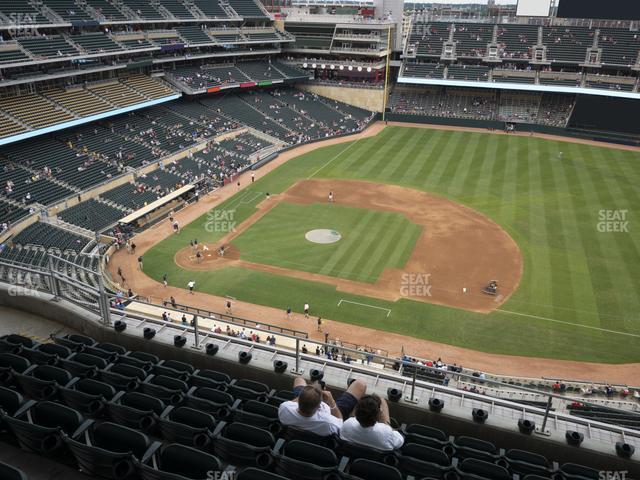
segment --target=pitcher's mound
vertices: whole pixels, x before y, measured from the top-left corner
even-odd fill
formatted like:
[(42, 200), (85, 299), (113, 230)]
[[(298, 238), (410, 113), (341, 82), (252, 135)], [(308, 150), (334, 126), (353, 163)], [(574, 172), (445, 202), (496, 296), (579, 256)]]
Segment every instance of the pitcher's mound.
[(314, 243), (323, 244), (331, 244), (339, 241), (341, 237), (340, 233), (334, 230), (328, 229), (316, 229), (308, 232), (305, 235), (306, 240)]

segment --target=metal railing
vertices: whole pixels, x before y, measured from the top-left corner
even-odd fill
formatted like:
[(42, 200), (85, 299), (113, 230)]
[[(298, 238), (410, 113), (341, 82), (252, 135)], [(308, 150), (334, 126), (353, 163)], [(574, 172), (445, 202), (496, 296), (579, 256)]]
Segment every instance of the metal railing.
[(309, 338), (308, 333), (303, 331), (288, 328), (259, 321), (252, 320), (230, 314), (201, 308), (175, 302), (173, 304), (170, 300), (162, 299), (158, 302), (154, 301), (155, 297), (145, 296), (147, 297), (137, 297), (135, 301), (153, 306), (160, 307), (182, 313), (191, 313), (203, 317), (207, 317), (216, 320), (241, 326), (258, 328), (281, 334), (289, 335), (293, 337), (305, 339)]
[[(94, 272), (59, 257), (51, 256), (47, 268), (37, 268), (0, 261), (0, 279), (8, 282), (7, 288), (24, 288), (20, 291), (13, 291), (13, 295), (28, 297), (34, 290), (51, 294), (53, 301), (69, 301), (78, 307), (99, 317), (104, 326), (111, 326), (114, 319), (133, 322), (134, 326), (154, 324), (170, 334), (177, 333), (194, 335), (194, 348), (201, 350), (207, 342), (222, 342), (224, 346), (234, 345), (254, 351), (262, 351), (272, 360), (278, 355), (290, 358), (294, 364), (293, 373), (301, 373), (304, 367), (310, 365), (321, 370), (335, 370), (343, 372), (349, 378), (360, 376), (368, 378), (377, 386), (384, 382), (401, 392), (408, 403), (417, 403), (426, 397), (441, 397), (458, 402), (460, 406), (478, 405), (495, 414), (513, 418), (529, 418), (540, 422), (537, 433), (548, 434), (547, 427), (574, 429), (579, 426), (591, 437), (601, 441), (604, 435), (614, 434), (624, 441), (640, 442), (640, 431), (566, 413), (568, 403), (577, 403), (583, 406), (602, 407), (579, 399), (545, 392), (546, 408), (533, 406), (509, 400), (456, 389), (448, 386), (449, 380), (478, 382), (479, 378), (464, 373), (424, 366), (371, 352), (366, 352), (341, 346), (339, 356), (327, 355), (337, 346), (330, 344), (280, 333), (296, 344), (294, 348), (266, 344), (199, 329), (197, 315), (193, 325), (183, 325), (117, 309), (109, 306), (109, 298), (99, 277), (98, 286), (87, 285), (76, 277), (57, 270), (53, 262), (71, 264), (74, 268)], [(311, 349), (304, 353), (301, 341), (313, 348), (320, 347), (325, 354), (316, 356)], [(520, 386), (508, 385), (510, 389), (540, 395), (539, 391)], [(505, 383), (483, 378), (482, 383), (487, 386), (505, 387)], [(442, 378), (441, 382), (420, 378), (419, 372), (432, 374), (432, 378)], [(611, 410), (628, 415), (632, 412), (607, 407)], [(352, 358), (351, 362), (339, 361), (345, 356)]]
[[(151, 319), (143, 315), (114, 311), (113, 312), (119, 320), (132, 322), (132, 326), (141, 327), (155, 324), (159, 326), (158, 331), (173, 330), (183, 335), (193, 335), (193, 348), (202, 351), (208, 343), (222, 342), (224, 350), (232, 345), (250, 351), (264, 351), (272, 361), (279, 356), (288, 358), (293, 362), (292, 373), (300, 374), (312, 367), (324, 371), (335, 369), (346, 372), (347, 378), (362, 377), (366, 378), (376, 385), (387, 382), (403, 394), (405, 403), (419, 403), (418, 395), (441, 398), (445, 396), (458, 401), (461, 406), (466, 405), (479, 406), (496, 415), (500, 415), (501, 408), (503, 416), (536, 420), (536, 432), (541, 435), (549, 435), (549, 428), (572, 428), (582, 427), (588, 438), (598, 438), (597, 432), (619, 435), (623, 442), (640, 442), (640, 431), (634, 429), (568, 414), (565, 409), (559, 408), (565, 404), (577, 402), (584, 406), (602, 407), (581, 400), (551, 393), (545, 394), (545, 402), (540, 402), (541, 406), (535, 406), (449, 387), (443, 383), (436, 383), (423, 380), (415, 373), (408, 377), (404, 376), (402, 369), (412, 365), (420, 369), (425, 369), (442, 373), (441, 370), (405, 362), (398, 371), (392, 368), (373, 368), (365, 362), (359, 364), (355, 362), (347, 364), (341, 361), (303, 352), (301, 338), (295, 338), (295, 349), (253, 342), (249, 340), (211, 332), (203, 332), (196, 321), (194, 325), (182, 325), (159, 319)], [(402, 361), (376, 354), (369, 354), (373, 362), (384, 367), (393, 367)], [(466, 379), (478, 381), (477, 377), (457, 372), (445, 372), (448, 378)], [(310, 343), (322, 345), (327, 352), (334, 346), (328, 343), (313, 341)], [(487, 385), (505, 386), (500, 381), (482, 380)], [(512, 387), (522, 391), (539, 394), (539, 392), (525, 387)], [(355, 356), (364, 353), (347, 348), (341, 349)], [(631, 414), (630, 411), (610, 409), (623, 414)]]

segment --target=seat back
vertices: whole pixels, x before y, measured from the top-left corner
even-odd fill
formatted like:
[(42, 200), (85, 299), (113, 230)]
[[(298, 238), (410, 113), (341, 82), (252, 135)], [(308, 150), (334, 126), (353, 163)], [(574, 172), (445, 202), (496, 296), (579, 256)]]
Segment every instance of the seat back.
[(21, 394), (15, 391), (5, 387), (0, 387), (0, 410), (2, 410), (12, 417), (24, 402), (24, 400)]
[(69, 435), (73, 434), (76, 429), (81, 425), (84, 420), (81, 414), (72, 408), (49, 401), (43, 401), (36, 404), (31, 410), (33, 423), (49, 428), (60, 428)]
[(204, 412), (187, 407), (177, 407), (169, 406), (163, 413), (159, 419), (158, 423), (162, 436), (166, 441), (195, 447), (196, 448), (203, 449), (211, 443), (212, 433), (216, 424), (215, 420), (213, 416)]
[(249, 466), (254, 466), (262, 468), (267, 468), (272, 464), (273, 460), (271, 453), (271, 449), (275, 444), (275, 440), (272, 434), (264, 430), (245, 424), (234, 422), (234, 423), (220, 426), (222, 431), (216, 437), (214, 441), (214, 450), (216, 455), (226, 462), (236, 465)]
[(65, 346), (52, 343), (43, 343), (36, 347), (37, 350), (50, 355), (56, 355), (60, 358), (64, 359), (69, 357), (73, 353), (72, 350)]
[(73, 384), (75, 389), (89, 395), (94, 395), (101, 396), (108, 400), (112, 398), (115, 395), (116, 391), (114, 387), (106, 383), (92, 379), (80, 379), (77, 383)]
[(7, 464), (0, 462), (0, 478), (4, 480), (27, 480), (26, 474), (19, 469)]
[(162, 401), (157, 398), (138, 392), (126, 392), (120, 398), (120, 403), (127, 406), (143, 411), (151, 411), (158, 415), (162, 413), (166, 407)]
[(249, 467), (239, 472), (237, 476), (237, 480), (290, 480), (289, 478), (270, 472), (253, 467)]
[(350, 475), (366, 480), (402, 480), (403, 477), (400, 471), (395, 467), (363, 458), (354, 460), (349, 471)]
[(133, 377), (137, 378), (142, 381), (146, 379), (148, 375), (147, 371), (140, 367), (133, 365), (129, 365), (125, 363), (117, 363), (110, 366), (110, 371), (127, 377)]
[(130, 452), (140, 460), (150, 444), (148, 437), (142, 433), (132, 429), (123, 426), (108, 422), (104, 422), (93, 429), (93, 445), (110, 452), (121, 453), (126, 453)]
[(570, 480), (594, 480), (602, 478), (597, 470), (582, 465), (570, 463), (566, 463), (561, 465), (560, 470), (563, 479)]
[(275, 457), (276, 465), (276, 472), (291, 478), (310, 480), (314, 479), (321, 480), (325, 478), (332, 473), (337, 476), (339, 463), (335, 453), (331, 450), (314, 444), (296, 440), (292, 440), (284, 445), (281, 453), (276, 453)]
[(186, 372), (190, 374), (194, 373), (195, 369), (191, 364), (174, 360), (162, 360), (162, 366), (170, 368), (182, 372)]
[(5, 368), (11, 369), (18, 373), (23, 373), (31, 364), (29, 360), (21, 356), (15, 354), (9, 353), (0, 353), (0, 369)]
[(475, 479), (480, 478), (490, 480), (511, 480), (512, 476), (507, 469), (498, 465), (473, 458), (469, 458), (462, 461), (458, 468), (458, 474), (462, 479), (467, 478)]
[(212, 455), (188, 446), (177, 444), (171, 444), (163, 448), (159, 456), (159, 469), (163, 471), (183, 476), (187, 478), (200, 479), (208, 478), (208, 472), (222, 471), (222, 465), (219, 459)]

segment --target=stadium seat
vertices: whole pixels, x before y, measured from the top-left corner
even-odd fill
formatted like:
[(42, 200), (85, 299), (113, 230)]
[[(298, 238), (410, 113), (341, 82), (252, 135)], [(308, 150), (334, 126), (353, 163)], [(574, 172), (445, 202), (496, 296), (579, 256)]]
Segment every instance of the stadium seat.
[(22, 449), (42, 454), (52, 454), (62, 447), (62, 433), (74, 437), (83, 433), (91, 424), (90, 420), (85, 421), (81, 414), (72, 408), (49, 401), (33, 403), (28, 409), (23, 409), (20, 413), (13, 416), (3, 415), (3, 420), (17, 438)]
[(31, 365), (30, 361), (21, 356), (10, 353), (0, 353), (0, 386), (9, 386), (15, 384), (14, 375), (15, 372), (22, 373), (30, 367)]
[(176, 405), (182, 402), (185, 394), (189, 389), (188, 384), (181, 380), (164, 375), (150, 375), (140, 385), (140, 390), (149, 395), (159, 398), (164, 402), (171, 405)]
[(59, 359), (57, 366), (66, 370), (74, 376), (82, 378), (94, 378), (98, 376), (98, 369), (103, 369), (107, 366), (107, 362), (102, 358), (83, 352), (73, 353), (68, 359)]
[(282, 426), (278, 419), (278, 408), (272, 405), (254, 400), (250, 400), (240, 404), (233, 412), (233, 417), (235, 421), (251, 425), (260, 428), (268, 430), (276, 436), (282, 431)]
[(63, 437), (82, 470), (89, 475), (118, 480), (129, 478), (135, 473), (134, 460), (146, 461), (145, 454), (151, 445), (149, 438), (144, 434), (135, 430), (109, 422), (105, 422), (98, 425), (94, 423), (85, 431), (85, 435), (80, 436), (76, 439), (67, 436)]
[[(111, 368), (100, 371), (97, 379), (112, 386), (117, 390), (130, 391), (136, 390), (140, 384), (140, 378), (134, 374), (135, 375), (126, 375), (122, 373), (117, 373), (115, 366), (116, 367), (120, 367), (124, 365), (116, 364), (118, 365), (112, 365)], [(127, 371), (127, 373), (134, 373), (136, 372)], [(144, 373), (141, 369), (137, 369)]]
[(122, 346), (111, 343), (99, 343), (95, 345), (95, 347), (107, 352), (113, 353), (119, 355), (117, 356), (122, 356), (126, 354), (127, 350)]
[(326, 478), (333, 473), (336, 477), (338, 471), (344, 470), (348, 459), (344, 458), (342, 465), (333, 450), (323, 447), (298, 440), (286, 441), (279, 439), (274, 449), (275, 467), (275, 471), (280, 474), (293, 478), (304, 480), (321, 480)]
[(4, 416), (20, 416), (23, 410), (29, 409), (35, 402), (34, 400), (25, 400), (21, 394), (11, 389), (0, 386), (0, 432), (7, 431), (8, 427), (6, 423), (2, 420)]
[(245, 379), (239, 379), (231, 382), (227, 387), (227, 391), (237, 399), (248, 400), (257, 400), (266, 402), (271, 395), (270, 389), (266, 384)]
[(288, 440), (298, 440), (328, 448), (332, 450), (338, 448), (338, 439), (336, 435), (322, 436), (306, 430), (290, 426), (286, 426), (283, 433), (283, 437)]
[[(37, 346), (35, 350), (47, 355), (54, 355), (62, 359), (65, 359), (72, 355), (72, 350), (67, 347), (53, 343), (44, 343)], [(34, 362), (37, 363), (42, 363), (40, 362)]]
[(348, 468), (348, 473), (340, 476), (346, 480), (402, 480), (404, 475), (395, 467), (378, 462), (366, 459), (355, 459)]
[(349, 442), (339, 439), (338, 442), (338, 449), (341, 454), (352, 459), (357, 459), (361, 458), (371, 460), (393, 466), (397, 465), (398, 461), (395, 450), (385, 451), (367, 446)]
[(216, 428), (214, 435), (214, 453), (224, 461), (234, 465), (249, 466), (253, 466), (261, 468), (267, 468), (272, 464), (273, 460), (271, 452), (276, 443), (273, 435), (265, 430), (241, 423), (236, 422), (232, 423), (220, 422)]
[(455, 438), (453, 445), (453, 452), (460, 460), (472, 458), (489, 462), (495, 462), (499, 457), (499, 450), (490, 442), (466, 436), (460, 436)]
[(498, 464), (507, 468), (512, 472), (524, 476), (529, 474), (550, 475), (557, 469), (557, 465), (554, 467), (544, 456), (531, 452), (514, 449), (510, 449), (505, 454), (498, 462)]
[(54, 366), (46, 365), (33, 365), (20, 374), (15, 374), (15, 377), (20, 387), (24, 393), (36, 400), (45, 400), (54, 397), (57, 393), (58, 387), (67, 385), (72, 379), (71, 374), (65, 370)]
[(563, 480), (596, 480), (602, 478), (599, 471), (588, 467), (576, 464), (570, 463), (566, 463), (561, 465), (559, 471), (562, 476)]
[(107, 416), (115, 423), (147, 432), (155, 426), (159, 415), (165, 410), (165, 405), (160, 399), (143, 393), (135, 392), (118, 392), (106, 406)]
[(224, 419), (230, 416), (233, 408), (239, 404), (229, 393), (216, 390), (206, 387), (194, 387), (189, 390), (186, 397), (185, 404), (190, 407), (196, 409), (212, 414), (217, 419)]
[(127, 377), (136, 379), (140, 381), (144, 381), (149, 375), (148, 370), (142, 368), (142, 364), (135, 365), (126, 363), (116, 363), (108, 366), (107, 370), (114, 373)]
[(455, 467), (457, 459), (452, 463), (451, 459), (441, 450), (415, 443), (404, 444), (398, 455), (398, 468), (405, 474), (410, 474), (418, 478), (430, 477), (433, 478), (442, 478)]
[(65, 404), (85, 415), (96, 416), (104, 409), (106, 402), (112, 399), (116, 393), (115, 388), (109, 384), (92, 379), (84, 379), (74, 378), (67, 386), (58, 388), (60, 397)]
[(162, 436), (167, 442), (178, 443), (201, 449), (206, 448), (211, 442), (216, 423), (215, 418), (211, 415), (193, 408), (168, 406), (162, 413), (158, 421), (159, 428)]
[(237, 480), (291, 480), (293, 479), (264, 470), (252, 467), (243, 469), (239, 472), (237, 476)]
[(231, 382), (231, 378), (226, 374), (212, 370), (203, 369), (195, 371), (188, 381), (191, 386), (202, 387), (207, 387), (216, 389), (227, 386)]
[(443, 431), (429, 426), (417, 424), (409, 424), (408, 426), (400, 428), (405, 438), (405, 443), (416, 443), (429, 446), (433, 448), (441, 449), (442, 448), (450, 443), (450, 437)]
[(458, 476), (461, 480), (512, 480), (513, 477), (506, 468), (487, 462), (473, 458), (467, 458), (460, 463), (456, 469)]
[(191, 447), (179, 444), (166, 445), (156, 444), (146, 453), (146, 462), (136, 462), (137, 471), (143, 480), (167, 480), (190, 479), (197, 480), (211, 478), (212, 472), (222, 472), (222, 464), (215, 456)]
[(19, 345), (25, 348), (35, 348), (39, 343), (27, 337), (15, 334), (8, 334), (0, 337), (0, 341), (1, 340), (11, 345)]
[(5, 463), (0, 462), (0, 478), (4, 480), (28, 480), (26, 474), (19, 469)]

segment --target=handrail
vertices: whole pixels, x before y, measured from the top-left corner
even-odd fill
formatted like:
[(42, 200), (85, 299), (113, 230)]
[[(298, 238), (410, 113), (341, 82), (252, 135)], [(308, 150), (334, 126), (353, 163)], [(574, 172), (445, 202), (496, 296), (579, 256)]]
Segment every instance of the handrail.
[[(550, 413), (543, 408), (524, 404), (508, 400), (460, 390), (450, 387), (414, 378), (410, 379), (387, 369), (380, 370), (353, 363), (346, 365), (342, 362), (299, 352), (299, 348), (294, 351), (278, 345), (272, 346), (265, 343), (258, 343), (236, 337), (210, 332), (203, 335), (200, 330), (199, 334), (205, 341), (209, 338), (253, 348), (258, 348), (278, 354), (291, 356), (311, 362), (315, 361), (331, 367), (349, 370), (349, 375), (352, 379), (354, 372), (366, 375), (375, 375), (377, 384), (381, 378), (400, 383), (407, 387), (410, 382), (413, 388), (418, 387), (459, 397), (463, 400), (468, 398), (481, 403), (508, 408), (519, 412), (535, 414), (547, 418), (551, 415), (557, 420), (561, 419), (572, 424), (579, 424), (589, 429), (596, 427), (600, 429), (636, 438), (640, 441), (640, 431), (613, 424), (606, 423), (588, 419), (560, 412)], [(187, 333), (195, 334), (195, 327), (190, 325), (180, 325), (173, 322), (160, 319), (151, 319), (142, 315), (112, 309), (112, 313), (116, 313), (122, 319), (128, 318), (141, 320), (147, 323), (161, 324), (163, 328), (172, 328)], [(602, 407), (601, 405), (590, 404), (582, 400), (570, 398), (549, 393), (544, 395), (548, 398), (556, 399), (562, 402), (577, 402), (583, 405)], [(521, 390), (537, 393), (539, 392), (521, 387), (515, 387)], [(387, 357), (371, 354), (375, 357), (391, 361)], [(333, 345), (311, 341), (330, 348)], [(456, 373), (451, 375), (464, 377), (469, 375)], [(617, 410), (621, 413), (628, 414), (633, 412), (622, 410)], [(485, 383), (499, 383), (485, 379)], [(618, 409), (607, 407), (614, 411)]]
[[(167, 300), (162, 300), (162, 305), (154, 304), (149, 297), (138, 297), (137, 301), (144, 304), (154, 306), (160, 306), (167, 309), (181, 312), (194, 313), (200, 316), (210, 317), (214, 319), (234, 324), (255, 327), (260, 326), (272, 331), (281, 333), (296, 338), (309, 339), (308, 333), (301, 331), (267, 323), (248, 319), (228, 314), (183, 304), (177, 303), (173, 304)], [(141, 298), (145, 298), (150, 301), (141, 300)], [(173, 306), (173, 308), (166, 308), (169, 306)]]

